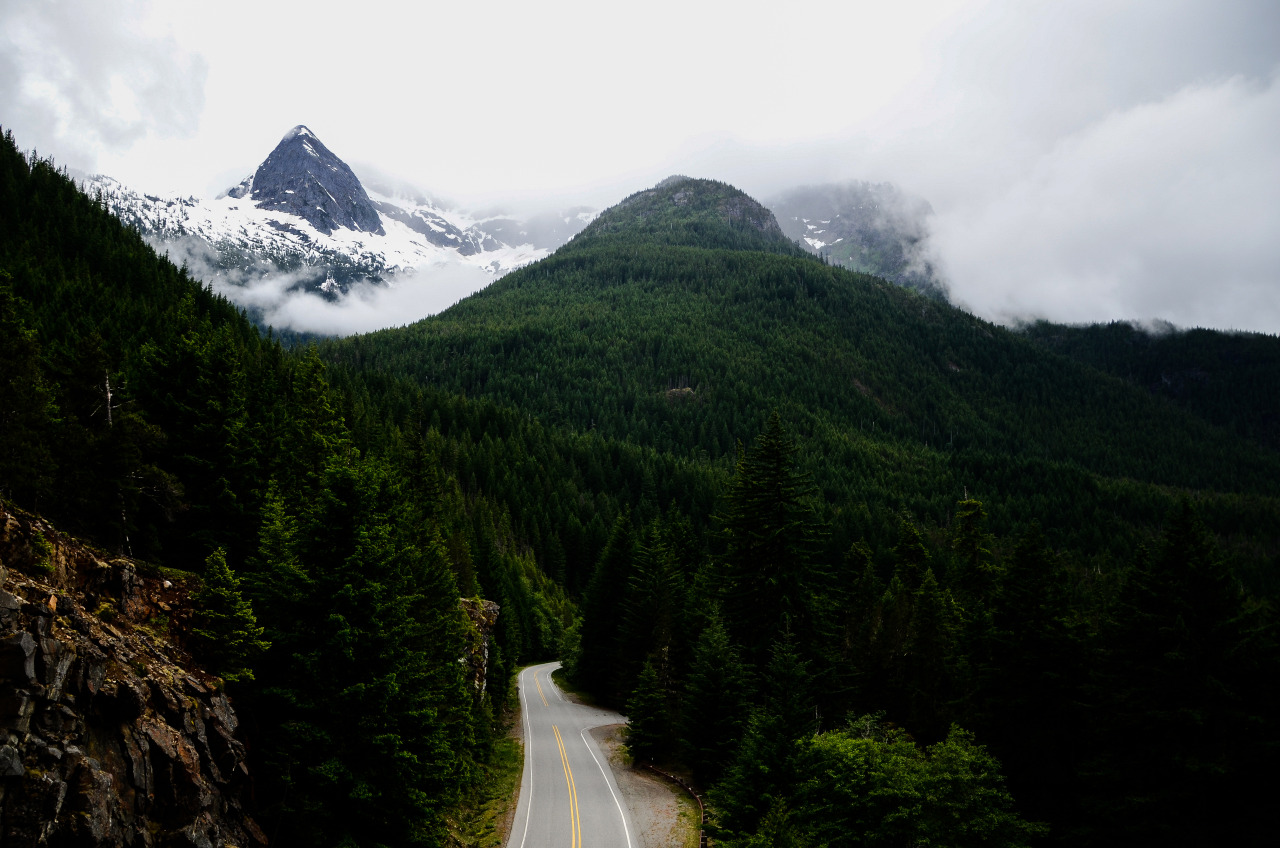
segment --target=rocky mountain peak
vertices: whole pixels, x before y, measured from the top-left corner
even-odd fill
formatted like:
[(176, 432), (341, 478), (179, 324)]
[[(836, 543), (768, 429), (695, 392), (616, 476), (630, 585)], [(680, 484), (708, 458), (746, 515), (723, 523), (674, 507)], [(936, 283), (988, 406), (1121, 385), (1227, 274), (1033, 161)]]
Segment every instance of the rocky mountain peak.
[(304, 125), (297, 125), (289, 131), (251, 177), (228, 192), (231, 197), (249, 196), (259, 208), (285, 212), (301, 217), (322, 233), (328, 235), (341, 228), (384, 235), (383, 225), (376, 206), (350, 168), (324, 145), (317, 136)]
[(665, 244), (737, 249), (761, 250), (794, 254), (799, 250), (784, 234), (772, 212), (737, 188), (722, 182), (675, 175), (646, 190), (631, 195), (603, 213), (574, 240), (582, 245), (603, 237), (641, 238)]

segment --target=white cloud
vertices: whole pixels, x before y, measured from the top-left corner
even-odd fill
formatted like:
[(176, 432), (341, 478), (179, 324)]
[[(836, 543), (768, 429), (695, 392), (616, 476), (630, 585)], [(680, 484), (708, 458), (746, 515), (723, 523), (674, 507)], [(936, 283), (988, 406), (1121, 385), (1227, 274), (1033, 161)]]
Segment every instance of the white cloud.
[(346, 293), (331, 300), (304, 286), (314, 282), (315, 268), (288, 273), (274, 271), (268, 266), (246, 270), (228, 270), (220, 266), (216, 254), (207, 242), (194, 236), (175, 241), (150, 240), (154, 248), (236, 305), (249, 310), (267, 326), (304, 332), (341, 336), (406, 325), (439, 312), (493, 282), (495, 276), (475, 266), (447, 262), (393, 277), (389, 282), (356, 282)]
[(205, 61), (182, 48), (172, 36), (148, 30), (145, 22), (149, 7), (136, 1), (79, 3), (56, 0), (25, 2), (8, 0), (0, 4), (0, 101), (5, 111), (0, 117), (23, 146), (54, 154), (65, 164), (91, 171), (101, 153), (127, 151), (146, 137), (173, 138), (195, 132), (204, 106)]
[(1002, 320), (1043, 315), (1061, 321), (1164, 318), (1176, 324), (1273, 331), (1280, 327), (1280, 154), (1280, 75), (1261, 85), (1237, 77), (1217, 84), (1188, 86), (1170, 97), (1119, 111), (1064, 139), (1019, 176), (973, 203), (954, 202), (935, 221), (934, 243), (957, 300), (984, 315)]
[(465, 204), (530, 208), (611, 203), (674, 172), (726, 180), (761, 198), (799, 184), (842, 179), (891, 181), (928, 200), (938, 213), (938, 247), (965, 302), (991, 316), (1031, 312), (1062, 320), (1166, 317), (1179, 323), (1280, 330), (1274, 292), (1277, 266), (1262, 234), (1279, 199), (1273, 177), (1275, 69), (1280, 62), (1280, 4), (1272, 0), (1078, 0), (1059, 4), (1001, 0), (816, 0), (791, 8), (749, 0), (660, 0), (624, 9), (576, 0), (417, 3), (229, 0), (214, 5), (168, 0), (0, 0), (0, 119), (22, 143), (74, 166), (99, 169), (142, 191), (214, 194), (254, 170), (287, 128), (304, 122), (350, 164), (368, 163)]
[(268, 278), (243, 287), (215, 286), (215, 291), (244, 306), (255, 306), (262, 310), (264, 323), (277, 328), (339, 336), (368, 332), (389, 327), (403, 326), (437, 313), (492, 282), (494, 277), (479, 269), (460, 265), (441, 265), (414, 274), (397, 276), (391, 286), (362, 283), (353, 286), (349, 293), (331, 301), (313, 293), (287, 289), (288, 278)]

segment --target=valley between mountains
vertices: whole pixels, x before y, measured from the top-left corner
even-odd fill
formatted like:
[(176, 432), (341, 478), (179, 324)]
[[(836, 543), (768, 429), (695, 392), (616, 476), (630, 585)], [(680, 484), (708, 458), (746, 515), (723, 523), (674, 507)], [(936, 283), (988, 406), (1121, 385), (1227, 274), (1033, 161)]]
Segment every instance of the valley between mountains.
[[(675, 176), (602, 210), (567, 210), (536, 221), (458, 212), (422, 193), (372, 189), (301, 125), (243, 182), (215, 201), (149, 197), (103, 178), (77, 181), (6, 134), (0, 153), (0, 494), (5, 502), (0, 692), (0, 845), (492, 845), (485, 788), (512, 775), (510, 721), (529, 721), (522, 766), (553, 778), (523, 790), (512, 836), (585, 847), (631, 826), (585, 783), (592, 737), (539, 699), (532, 675), (558, 660), (574, 685), (628, 718), (627, 755), (684, 775), (706, 800), (710, 840), (724, 846), (1269, 844), (1272, 840), (1269, 766), (1280, 746), (1280, 458), (1276, 437), (1280, 342), (1275, 336), (1052, 325), (1002, 328), (953, 306), (927, 254), (927, 205), (886, 186), (814, 187), (765, 204), (722, 182)], [(276, 332), (241, 295), (266, 278), (335, 304), (368, 287), (395, 288), (432, 262), (471, 267), (487, 284), (449, 308), (393, 329), (330, 338)], [(183, 244), (203, 265), (170, 262)]]

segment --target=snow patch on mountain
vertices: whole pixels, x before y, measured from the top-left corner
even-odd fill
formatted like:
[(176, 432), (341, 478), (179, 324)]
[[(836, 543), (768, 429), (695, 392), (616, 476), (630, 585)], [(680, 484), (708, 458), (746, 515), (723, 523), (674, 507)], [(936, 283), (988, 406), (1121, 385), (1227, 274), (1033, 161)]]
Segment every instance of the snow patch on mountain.
[(485, 232), (466, 214), (372, 194), (383, 233), (337, 228), (325, 233), (303, 218), (281, 209), (262, 208), (251, 198), (252, 176), (229, 192), (212, 199), (173, 195), (163, 196), (145, 194), (100, 174), (83, 181), (85, 193), (97, 198), (125, 223), (164, 243), (192, 236), (204, 240), (218, 255), (267, 260), (283, 270), (314, 267), (320, 279), (338, 277), (337, 285), (345, 291), (344, 278), (355, 274), (378, 281), (410, 271), (446, 264), (469, 265), (497, 276), (549, 255), (551, 249), (524, 241), (512, 245)]
[(591, 222), (599, 211), (581, 207), (519, 218), (494, 212), (479, 215), (454, 208), (414, 188), (400, 184), (366, 186), (308, 127), (292, 127), (253, 174), (214, 198), (147, 194), (101, 174), (80, 179), (83, 190), (128, 225), (134, 227), (157, 249), (245, 309), (258, 323), (316, 332), (364, 331), (424, 317), (487, 285), (496, 277), (545, 257)]

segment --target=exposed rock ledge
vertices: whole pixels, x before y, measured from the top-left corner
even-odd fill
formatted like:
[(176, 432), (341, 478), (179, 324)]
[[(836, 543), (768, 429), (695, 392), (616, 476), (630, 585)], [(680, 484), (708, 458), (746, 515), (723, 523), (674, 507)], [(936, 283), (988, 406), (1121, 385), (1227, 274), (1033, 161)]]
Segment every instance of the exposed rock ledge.
[(0, 506), (0, 791), (0, 846), (262, 846), (267, 839), (246, 812), (249, 784), (244, 745), (236, 738), (237, 718), (217, 680), (196, 667), (177, 639), (191, 615), (184, 583), (141, 574), (137, 564), (124, 558), (109, 558), (62, 535), (41, 520)]

